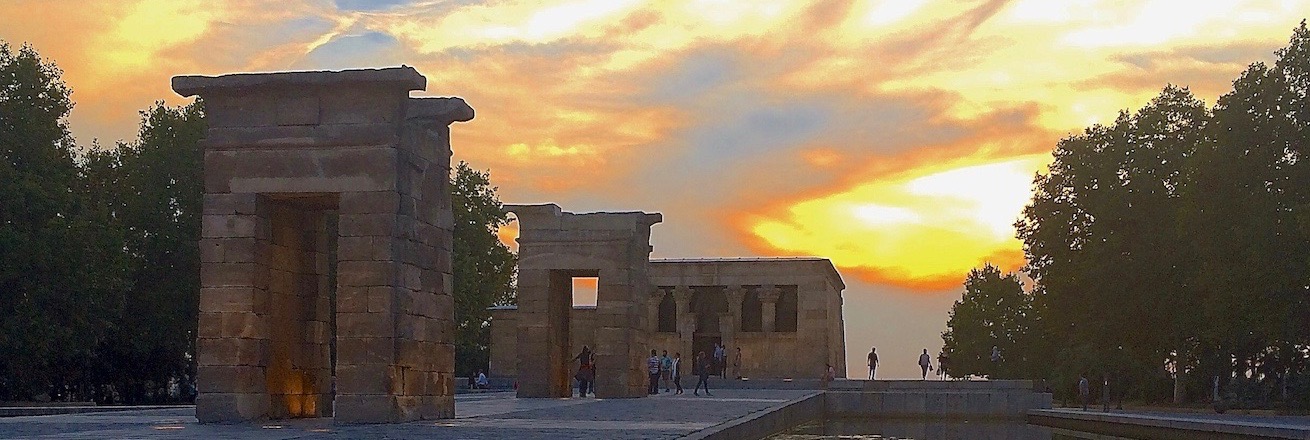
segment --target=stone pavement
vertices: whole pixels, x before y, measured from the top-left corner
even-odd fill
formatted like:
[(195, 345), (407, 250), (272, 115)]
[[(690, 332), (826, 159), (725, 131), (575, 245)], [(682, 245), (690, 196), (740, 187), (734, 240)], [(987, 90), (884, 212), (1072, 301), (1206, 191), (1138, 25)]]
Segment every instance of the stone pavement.
[(816, 392), (800, 390), (719, 390), (711, 397), (661, 395), (656, 397), (633, 399), (560, 398), (556, 399), (516, 399), (511, 392), (456, 396), (457, 418), (386, 425), (333, 425), (329, 419), (301, 419), (242, 424), (198, 424), (192, 408), (142, 410), (98, 413), (0, 418), (0, 438), (47, 439), (253, 439), (261, 440), (373, 438), (400, 439), (509, 439), (520, 440), (547, 439), (668, 439), (676, 438), (774, 407)]

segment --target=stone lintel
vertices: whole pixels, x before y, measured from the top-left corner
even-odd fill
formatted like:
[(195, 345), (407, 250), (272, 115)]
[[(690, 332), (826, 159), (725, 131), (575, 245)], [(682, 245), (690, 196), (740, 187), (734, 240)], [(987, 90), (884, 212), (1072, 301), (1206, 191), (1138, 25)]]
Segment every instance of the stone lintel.
[(662, 222), (662, 214), (636, 211), (577, 213), (563, 211), (558, 205), (550, 203), (530, 205), (508, 204), (503, 206), (503, 211), (514, 214), (520, 221), (520, 230), (629, 230), (634, 231)]
[(336, 86), (355, 83), (365, 83), (373, 85), (391, 84), (406, 91), (426, 89), (426, 79), (412, 67), (401, 66), (377, 69), (358, 69), (335, 71), (309, 71), (266, 73), (240, 73), (215, 76), (192, 75), (176, 76), (172, 78), (171, 83), (174, 91), (185, 97), (210, 93), (227, 93), (244, 89), (296, 86)]

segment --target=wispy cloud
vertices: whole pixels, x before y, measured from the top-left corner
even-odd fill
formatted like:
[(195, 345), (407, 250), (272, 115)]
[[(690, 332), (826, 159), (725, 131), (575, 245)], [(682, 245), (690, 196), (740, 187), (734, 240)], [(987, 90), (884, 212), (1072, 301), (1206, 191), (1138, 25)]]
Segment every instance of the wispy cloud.
[(922, 290), (949, 287), (970, 267), (989, 260), (1012, 268), (1022, 262), (1007, 225), (1026, 196), (1026, 184), (1060, 135), (1112, 118), (1119, 109), (1139, 106), (1168, 82), (1183, 84), (1212, 100), (1249, 61), (1267, 58), (1310, 7), (1306, 1), (1122, 2), (1104, 0), (842, 1), (569, 1), (544, 4), (523, 1), (215, 2), (149, 0), (57, 3), (18, 0), (0, 4), (0, 38), (15, 44), (28, 40), (62, 67), (75, 92), (74, 133), (84, 142), (128, 138), (135, 130), (136, 111), (159, 99), (182, 103), (167, 87), (174, 74), (295, 69), (329, 69), (402, 64), (415, 66), (429, 77), (429, 95), (460, 95), (478, 109), (478, 119), (455, 128), (456, 155), (492, 172), (505, 200), (555, 201), (574, 209), (642, 209), (665, 212), (668, 222), (659, 226), (656, 252), (663, 255), (816, 254), (832, 257), (843, 270), (869, 281)]

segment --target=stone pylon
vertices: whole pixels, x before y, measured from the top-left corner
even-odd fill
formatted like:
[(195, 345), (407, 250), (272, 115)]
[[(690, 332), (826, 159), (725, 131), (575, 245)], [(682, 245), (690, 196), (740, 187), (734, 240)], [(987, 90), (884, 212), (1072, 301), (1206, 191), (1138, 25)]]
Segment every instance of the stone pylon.
[(450, 253), (453, 222), (448, 184), (450, 151), (449, 123), (470, 120), (474, 111), (459, 98), (409, 98), (409, 91), (425, 89), (426, 79), (411, 67), (370, 70), (183, 76), (173, 78), (173, 90), (184, 96), (202, 96), (209, 125), (204, 146), (204, 204), (196, 415), (202, 423), (273, 418), (333, 416), (337, 422), (368, 424), (454, 416), (453, 308)]

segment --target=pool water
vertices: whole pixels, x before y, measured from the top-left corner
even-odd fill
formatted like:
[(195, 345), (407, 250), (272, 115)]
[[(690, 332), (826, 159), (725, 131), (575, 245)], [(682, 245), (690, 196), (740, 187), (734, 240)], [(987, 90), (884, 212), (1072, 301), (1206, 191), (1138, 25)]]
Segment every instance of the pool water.
[(1028, 424), (1021, 420), (979, 419), (975, 420), (963, 419), (937, 420), (913, 419), (879, 419), (856, 418), (852, 419), (832, 419), (810, 422), (769, 437), (765, 440), (809, 440), (846, 439), (855, 440), (880, 439), (949, 440), (1030, 440), (1119, 439), (1115, 437), (1077, 432)]

